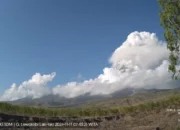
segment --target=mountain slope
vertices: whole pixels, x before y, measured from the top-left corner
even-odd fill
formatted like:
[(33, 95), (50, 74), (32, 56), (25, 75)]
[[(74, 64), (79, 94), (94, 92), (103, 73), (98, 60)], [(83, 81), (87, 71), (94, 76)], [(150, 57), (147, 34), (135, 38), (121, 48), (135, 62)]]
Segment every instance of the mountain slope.
[(95, 95), (91, 96), (91, 95), (87, 93), (88, 94), (83, 95), (73, 98), (69, 98), (61, 97), (57, 95), (50, 95), (44, 96), (40, 98), (35, 99), (27, 98), (17, 100), (8, 102), (8, 103), (21, 105), (34, 106), (54, 107), (67, 107), (78, 106), (87, 102), (94, 101), (100, 101), (111, 98), (118, 98), (126, 96), (129, 96), (133, 94), (133, 89), (129, 89), (125, 89), (124, 90), (118, 91), (109, 95)]

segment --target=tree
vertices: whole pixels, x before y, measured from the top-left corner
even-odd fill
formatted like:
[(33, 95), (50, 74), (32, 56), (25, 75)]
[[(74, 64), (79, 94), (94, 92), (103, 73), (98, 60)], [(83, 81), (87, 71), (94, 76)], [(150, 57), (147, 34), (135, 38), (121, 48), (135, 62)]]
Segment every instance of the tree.
[(165, 31), (164, 33), (164, 37), (167, 43), (167, 47), (170, 52), (169, 58), (171, 63), (168, 68), (169, 71), (173, 73), (172, 77), (175, 79), (177, 79), (180, 71), (176, 66), (178, 63), (178, 61), (180, 53), (180, 0), (158, 0), (158, 2), (160, 6), (160, 13), (159, 11), (160, 19), (160, 23), (162, 27), (163, 27)]

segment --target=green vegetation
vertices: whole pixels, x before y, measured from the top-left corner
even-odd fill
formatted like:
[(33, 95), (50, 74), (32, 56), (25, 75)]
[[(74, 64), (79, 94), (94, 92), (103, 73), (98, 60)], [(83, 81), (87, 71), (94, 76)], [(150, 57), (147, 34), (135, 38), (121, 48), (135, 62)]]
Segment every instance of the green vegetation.
[(165, 29), (164, 36), (165, 39), (167, 43), (167, 47), (170, 51), (171, 52), (169, 58), (171, 62), (171, 64), (169, 66), (169, 71), (173, 72), (173, 78), (177, 79), (179, 77), (176, 75), (178, 71), (180, 72), (180, 70), (176, 71), (176, 65), (177, 65), (180, 52), (180, 17), (180, 1), (178, 0), (158, 0), (161, 9), (160, 12), (160, 18), (162, 27)]
[(0, 112), (3, 113), (14, 114), (30, 116), (48, 117), (67, 116), (75, 116), (92, 117), (103, 116), (114, 115), (122, 113), (125, 114), (134, 112), (147, 111), (155, 109), (162, 109), (166, 108), (170, 106), (176, 108), (179, 106), (180, 106), (180, 95), (176, 95), (178, 96), (173, 96), (168, 99), (155, 102), (150, 102), (134, 106), (123, 107), (109, 108), (104, 109), (96, 108), (53, 108), (32, 107), (22, 106), (7, 104), (9, 103), (0, 103)]

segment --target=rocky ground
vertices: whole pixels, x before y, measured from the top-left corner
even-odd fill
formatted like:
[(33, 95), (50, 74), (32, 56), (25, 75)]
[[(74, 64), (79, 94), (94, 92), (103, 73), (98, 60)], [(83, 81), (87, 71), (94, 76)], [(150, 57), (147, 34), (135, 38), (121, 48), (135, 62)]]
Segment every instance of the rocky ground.
[(138, 112), (125, 115), (108, 116), (104, 117), (89, 118), (81, 117), (54, 117), (46, 119), (47, 118), (31, 117), (16, 115), (10, 115), (1, 113), (0, 115), (1, 119), (1, 123), (4, 122), (11, 122), (28, 123), (32, 122), (41, 123), (59, 123), (64, 124), (68, 122), (80, 123), (84, 123), (80, 125), (85, 125), (85, 123), (93, 123), (93, 122), (98, 123), (98, 126), (90, 127), (85, 126), (73, 127), (74, 126), (64, 128), (64, 127), (35, 127), (2, 127), (2, 125), (0, 125), (0, 129), (5, 130), (18, 130), (22, 129), (33, 130), (60, 130), (58, 129), (65, 130), (179, 130), (180, 126), (180, 122), (178, 122), (178, 118), (180, 117), (177, 112), (167, 112), (165, 108), (164, 110), (154, 110), (146, 112)]

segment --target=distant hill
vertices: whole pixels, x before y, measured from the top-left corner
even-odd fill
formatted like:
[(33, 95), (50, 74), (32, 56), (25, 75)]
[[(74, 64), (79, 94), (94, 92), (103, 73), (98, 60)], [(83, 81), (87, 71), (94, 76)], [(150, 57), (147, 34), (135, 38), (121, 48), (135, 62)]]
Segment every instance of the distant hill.
[(92, 107), (90, 106), (97, 107), (104, 107), (124, 105), (132, 105), (142, 103), (146, 101), (152, 100), (156, 100), (159, 98), (161, 99), (167, 97), (176, 93), (180, 92), (180, 90), (178, 89), (170, 90), (172, 89), (137, 89), (127, 88), (120, 91), (118, 91), (109, 95), (96, 95), (92, 96), (88, 93), (84, 95), (79, 96), (74, 98), (69, 98), (61, 97), (58, 95), (50, 95), (44, 96), (40, 98), (33, 99), (29, 97), (13, 101), (9, 101), (8, 103), (20, 105), (30, 106), (34, 106), (53, 107)]
[(28, 97), (29, 98), (25, 98), (13, 101), (9, 101), (8, 103), (21, 105), (32, 106), (37, 106), (54, 107), (67, 107), (78, 106), (85, 103), (92, 101), (101, 101), (107, 99), (114, 98), (118, 98), (132, 95), (133, 93), (133, 89), (127, 88), (129, 89), (124, 89), (120, 91), (118, 91), (109, 95), (94, 95), (92, 96), (88, 93), (84, 95), (79, 96), (74, 98), (69, 98), (61, 97), (58, 95), (50, 95), (44, 96), (40, 98), (33, 99)]
[(117, 98), (113, 97), (106, 99), (105, 99), (101, 101), (92, 101), (85, 103), (79, 106), (82, 107), (89, 108), (93, 107), (102, 108), (114, 107), (125, 106), (131, 106), (140, 104), (145, 103), (151, 101), (156, 101), (169, 98), (170, 97), (176, 95), (180, 95), (180, 90), (179, 88), (177, 89), (139, 89), (133, 90), (133, 94), (128, 96), (124, 96), (120, 98), (116, 97)]

